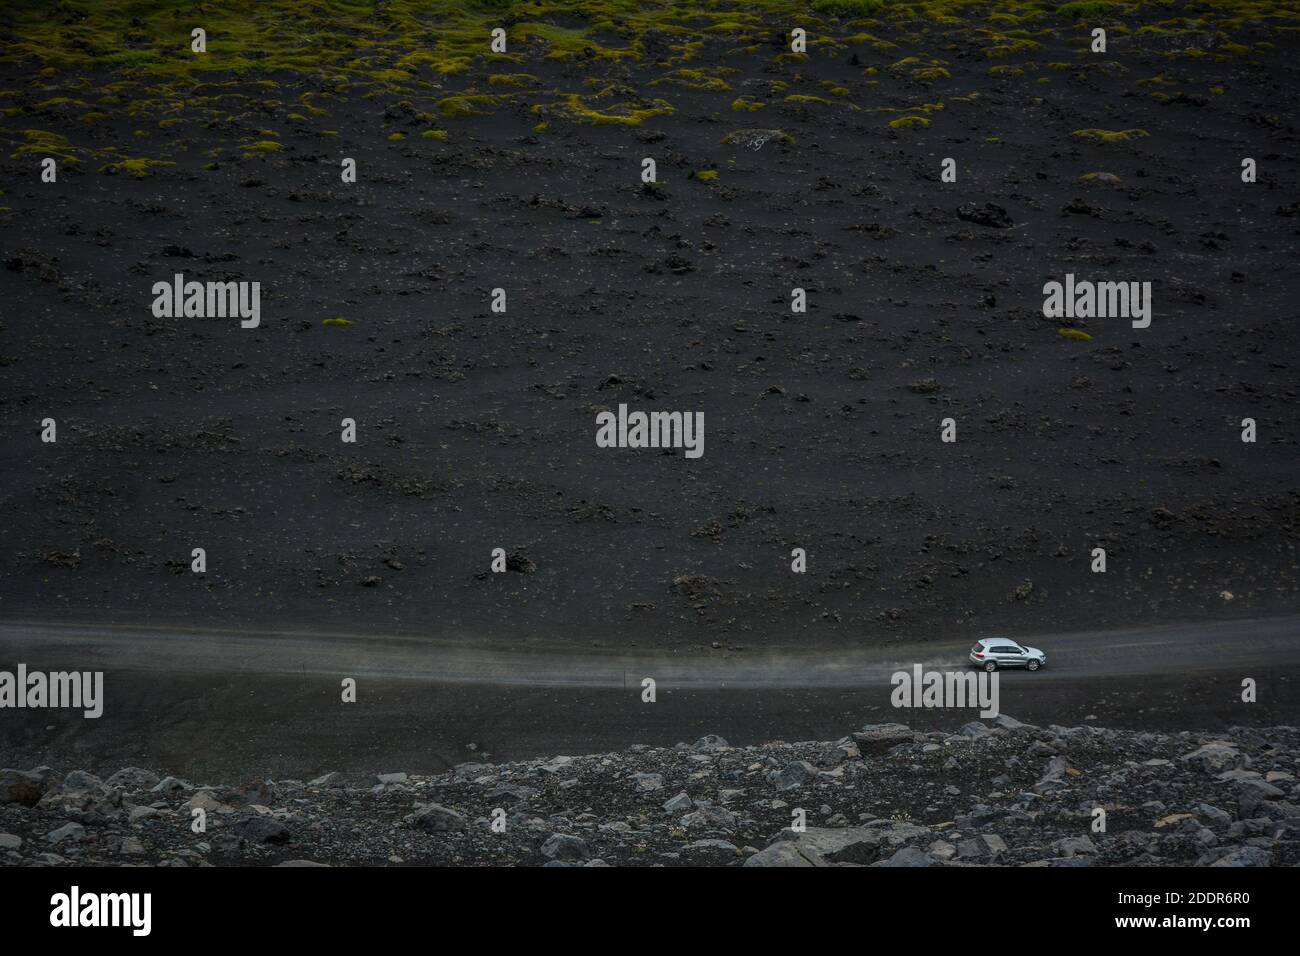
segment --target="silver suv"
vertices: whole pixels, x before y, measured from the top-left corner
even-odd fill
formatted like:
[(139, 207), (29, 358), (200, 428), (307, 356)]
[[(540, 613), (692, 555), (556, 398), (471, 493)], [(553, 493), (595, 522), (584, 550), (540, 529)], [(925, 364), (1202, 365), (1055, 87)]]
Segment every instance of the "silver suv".
[(1001, 638), (979, 640), (970, 652), (970, 661), (976, 666), (981, 667), (989, 673), (1004, 667), (1025, 667), (1031, 671), (1035, 671), (1046, 664), (1046, 655), (1037, 648), (1022, 646), (1009, 639)]

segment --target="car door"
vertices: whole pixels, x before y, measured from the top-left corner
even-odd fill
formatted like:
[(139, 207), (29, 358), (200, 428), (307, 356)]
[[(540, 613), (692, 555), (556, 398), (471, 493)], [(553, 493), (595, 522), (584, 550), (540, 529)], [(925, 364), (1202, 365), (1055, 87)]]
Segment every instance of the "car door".
[(1003, 667), (1025, 666), (1026, 661), (1025, 655), (1022, 648), (1017, 645), (1009, 644), (1003, 644), (996, 647), (998, 666)]

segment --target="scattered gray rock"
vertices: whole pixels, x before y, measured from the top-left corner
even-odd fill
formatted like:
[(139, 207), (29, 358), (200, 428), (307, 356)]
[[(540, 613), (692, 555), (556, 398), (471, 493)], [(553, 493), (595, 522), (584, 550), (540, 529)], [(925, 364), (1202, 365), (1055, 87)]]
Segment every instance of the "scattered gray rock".
[(78, 823), (70, 822), (49, 832), (46, 837), (47, 841), (55, 845), (67, 842), (78, 843), (85, 839), (86, 835), (85, 827)]
[(1069, 858), (1079, 855), (1092, 855), (1098, 852), (1097, 847), (1087, 835), (1073, 836), (1056, 841), (1053, 845), (1053, 849), (1061, 856)]
[(1210, 773), (1216, 773), (1241, 768), (1246, 765), (1246, 759), (1243, 754), (1226, 741), (1213, 741), (1203, 745), (1194, 751), (1183, 755), (1180, 759)]
[(869, 725), (864, 726), (861, 731), (855, 732), (852, 736), (859, 745), (884, 743), (889, 744), (894, 744), (902, 742), (910, 742), (916, 739), (918, 734), (905, 725), (896, 723), (887, 724)]
[(497, 805), (518, 805), (527, 803), (533, 792), (531, 788), (514, 785), (503, 785), (495, 788), (488, 795), (488, 800)]
[(799, 760), (791, 762), (781, 771), (773, 775), (772, 780), (777, 790), (782, 792), (800, 788), (805, 784), (816, 779), (819, 772), (816, 767), (806, 761)]
[[(1288, 866), (1300, 860), (1300, 728), (1230, 729), (1218, 737), (1119, 731), (1090, 726), (1034, 728), (995, 719), (963, 733), (914, 731), (900, 724), (875, 724), (835, 741), (774, 742), (736, 748), (711, 738), (667, 748), (636, 746), (614, 753), (501, 763), (467, 762), (441, 774), (325, 775), (307, 783), (293, 780), (195, 784), (131, 767), (102, 780), (80, 768), (61, 776), (50, 768), (0, 771), (9, 801), (0, 807), (0, 862), (40, 865), (139, 865), (278, 864), (293, 845), (292, 865), (479, 864), (573, 866), (641, 865), (788, 866)], [(1089, 833), (1087, 809), (1099, 805), (1128, 807), (1123, 823), (1100, 835)], [(188, 830), (191, 807), (207, 810), (209, 832), (196, 838)], [(506, 829), (493, 831), (496, 809), (505, 811)], [(818, 823), (797, 833), (790, 825), (801, 818)]]
[(158, 809), (151, 806), (133, 806), (128, 812), (128, 823), (135, 824), (147, 819), (159, 816), (160, 812)]
[(1008, 715), (1000, 713), (991, 720), (995, 725), (1004, 729), (1015, 730), (1029, 728), (1031, 725), (1023, 723)]
[(193, 789), (189, 783), (176, 777), (169, 776), (164, 778), (149, 790), (153, 793), (168, 794)]
[(566, 834), (554, 833), (542, 844), (540, 852), (550, 860), (570, 861), (588, 858), (591, 854), (587, 843), (578, 837)]
[(723, 806), (701, 806), (680, 818), (681, 825), (688, 830), (702, 828), (730, 831), (736, 826), (738, 818), (736, 814)]
[(656, 791), (662, 789), (663, 785), (663, 778), (661, 774), (655, 773), (634, 773), (632, 777), (637, 790), (641, 792)]
[(663, 804), (663, 809), (670, 814), (676, 814), (684, 812), (693, 806), (693, 802), (686, 792), (683, 791)]
[(289, 842), (291, 834), (287, 826), (278, 820), (264, 815), (254, 815), (242, 819), (235, 823), (232, 829), (234, 833), (242, 839), (259, 844), (281, 844)]
[(749, 857), (743, 865), (749, 867), (820, 867), (830, 865), (810, 847), (802, 847), (795, 842), (781, 841)]
[(104, 790), (104, 783), (99, 777), (81, 770), (75, 770), (68, 774), (62, 782), (61, 789), (63, 793), (81, 793)]
[(1069, 766), (1067, 759), (1063, 756), (1057, 755), (1051, 758), (1042, 776), (1035, 785), (1035, 789), (1041, 788), (1048, 784), (1057, 782), (1061, 780)]
[(1245, 867), (1268, 866), (1272, 864), (1273, 858), (1272, 853), (1264, 848), (1253, 846), (1243, 846), (1228, 851), (1208, 865), (1215, 867)]
[(46, 787), (46, 780), (40, 774), (10, 769), (0, 769), (0, 805), (14, 803), (26, 806), (35, 806), (44, 794)]
[(682, 849), (684, 853), (710, 853), (714, 852), (734, 855), (738, 850), (734, 844), (722, 839), (705, 839), (692, 842)]
[(1204, 803), (1197, 805), (1197, 812), (1199, 816), (1209, 824), (1226, 826), (1232, 822), (1232, 816), (1225, 811), (1217, 807)]
[(983, 834), (970, 839), (961, 840), (957, 845), (957, 852), (958, 858), (964, 861), (977, 860), (985, 860), (995, 857), (1007, 849), (1006, 843), (1000, 836), (989, 834)]
[(107, 788), (120, 789), (133, 792), (149, 790), (160, 782), (158, 774), (146, 769), (134, 767), (127, 767), (119, 770), (109, 777), (106, 783)]
[(897, 851), (887, 860), (879, 862), (872, 865), (888, 867), (926, 867), (936, 865), (935, 861), (925, 852), (915, 847), (904, 847)]
[(466, 830), (468, 823), (466, 818), (456, 810), (434, 803), (417, 810), (409, 819), (410, 825), (427, 832), (445, 832)]

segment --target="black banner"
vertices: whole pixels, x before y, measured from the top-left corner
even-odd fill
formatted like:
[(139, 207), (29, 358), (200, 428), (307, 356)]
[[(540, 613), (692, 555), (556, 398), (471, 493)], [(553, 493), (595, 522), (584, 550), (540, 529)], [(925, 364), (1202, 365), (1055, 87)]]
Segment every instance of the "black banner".
[(679, 901), (683, 924), (700, 920), (728, 936), (746, 934), (747, 920), (707, 919), (697, 903), (721, 890), (723, 908), (801, 916), (837, 913), (868, 928), (950, 931), (956, 919), (1022, 931), (1068, 932), (1072, 940), (1161, 933), (1161, 939), (1185, 939), (1194, 934), (1217, 940), (1243, 931), (1283, 929), (1288, 875), (1276, 869), (1113, 869), (1024, 867), (993, 870), (929, 869), (824, 876), (811, 883), (753, 874), (722, 886), (713, 874), (691, 869), (622, 869), (616, 874), (583, 872), (545, 873), (516, 869), (427, 870), (354, 868), (290, 874), (267, 869), (161, 868), (7, 870), (0, 874), (6, 936), (10, 940), (34, 934), (98, 936), (122, 941), (213, 942), (291, 939), (296, 942), (374, 942), (376, 932), (393, 936), (453, 925), (470, 926), (489, 921), (495, 937), (513, 928), (530, 935), (561, 918), (580, 916), (585, 932), (605, 921), (625, 927), (641, 905), (653, 921), (665, 916), (664, 893)]

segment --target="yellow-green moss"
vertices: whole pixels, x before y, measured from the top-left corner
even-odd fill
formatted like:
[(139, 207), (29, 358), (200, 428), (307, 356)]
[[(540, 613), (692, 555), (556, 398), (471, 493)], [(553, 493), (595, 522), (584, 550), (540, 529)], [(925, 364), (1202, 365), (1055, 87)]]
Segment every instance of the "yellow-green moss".
[(63, 135), (41, 130), (27, 129), (22, 131), (26, 142), (18, 147), (10, 156), (11, 159), (20, 159), (26, 156), (51, 157), (66, 163), (77, 163), (78, 159), (70, 142)]
[(157, 168), (175, 165), (173, 162), (143, 158), (125, 158), (103, 166), (98, 170), (102, 173), (109, 174), (129, 173), (136, 178), (144, 178)]
[[(332, 0), (238, 0), (204, 7), (200, 18), (208, 33), (208, 54), (194, 57), (187, 48), (186, 14), (174, 3), (116, 0), (45, 0), (8, 6), (1, 60), (35, 83), (37, 108), (80, 117), (88, 123), (127, 114), (142, 138), (155, 133), (161, 116), (243, 130), (250, 117), (264, 115), (302, 125), (305, 117), (323, 116), (330, 97), (339, 93), (387, 104), (395, 98), (435, 102), (434, 116), (469, 116), (523, 99), (530, 106), (544, 101), (547, 116), (594, 124), (635, 125), (672, 107), (639, 99), (634, 77), (654, 70), (655, 82), (706, 91), (727, 91), (731, 68), (702, 64), (705, 49), (737, 64), (747, 57), (776, 58), (789, 85), (732, 100), (733, 111), (754, 112), (790, 93), (820, 88), (822, 96), (843, 106), (856, 86), (838, 74), (836, 81), (794, 76), (814, 61), (844, 63), (850, 49), (958, 52), (966, 42), (991, 59), (1015, 58), (992, 76), (1019, 76), (1036, 66), (1019, 63), (1067, 19), (1080, 20), (1066, 38), (1071, 42), (1085, 36), (1087, 21), (1105, 10), (1107, 31), (1124, 36), (1123, 13), (1138, 6), (1130, 2), (976, 2), (969, 0), (723, 0), (706, 4), (647, 4), (631, 0), (597, 0), (589, 4), (492, 0)], [(1271, 44), (1243, 41), (1231, 32), (1256, 19), (1284, 40), (1295, 30), (1293, 11), (1262, 0), (1227, 0), (1185, 8), (1157, 0), (1141, 8), (1165, 19), (1133, 31), (1183, 40), (1162, 46), (1171, 61), (1199, 55), (1221, 60), (1254, 56)], [(565, 87), (540, 94), (545, 81), (519, 71), (538, 58), (570, 62), (607, 92), (572, 103)], [(935, 83), (952, 79), (946, 62), (923, 55), (907, 58), (898, 73), (916, 83)], [(768, 43), (795, 25), (808, 29), (809, 54), (796, 54)], [(509, 52), (495, 54), (488, 47), (488, 31), (499, 24), (508, 31)], [(1047, 69), (1071, 74), (1094, 63), (1085, 56), (1078, 64), (1051, 63)], [(84, 112), (77, 96), (93, 101), (100, 91), (111, 94)], [(1, 112), (10, 119), (23, 116), (11, 100)], [(817, 105), (819, 97), (794, 96), (787, 102)], [(415, 116), (414, 131), (438, 123)], [(876, 66), (863, 66), (860, 76), (877, 75)], [(445, 78), (473, 77), (473, 85)]]
[[(689, 89), (711, 91), (729, 91), (731, 88), (728, 83), (719, 76), (697, 69), (680, 68), (665, 76), (651, 82), (651, 87), (667, 83), (682, 86)], [(713, 72), (734, 72), (734, 69), (720, 69)]]
[(647, 106), (618, 103), (612, 105), (605, 111), (595, 109), (587, 104), (579, 94), (569, 94), (560, 103), (534, 106), (535, 111), (553, 110), (558, 115), (571, 121), (591, 125), (616, 125), (639, 126), (648, 118), (673, 114), (674, 108), (664, 100), (654, 100)]
[(812, 7), (814, 11), (822, 15), (840, 18), (872, 16), (884, 8), (886, 0), (812, 0)]
[(804, 94), (791, 94), (784, 98), (784, 102), (804, 104), (816, 104), (831, 105), (832, 101), (819, 96)]
[(1055, 13), (1059, 16), (1072, 19), (1091, 19), (1103, 16), (1114, 10), (1118, 4), (1107, 0), (1076, 0), (1076, 2), (1065, 3), (1056, 9)]
[(1100, 129), (1083, 129), (1075, 131), (1071, 134), (1073, 137), (1099, 143), (1113, 143), (1126, 142), (1134, 139), (1149, 136), (1148, 132), (1142, 129), (1132, 129), (1120, 131), (1111, 131)]
[(436, 107), (441, 114), (448, 117), (464, 117), (478, 115), (482, 115), (481, 107), (490, 106), (498, 102), (498, 98), (492, 95), (480, 94), (465, 94), (442, 99), (437, 102)]
[(89, 105), (81, 100), (68, 97), (53, 97), (36, 104), (34, 108), (38, 110), (54, 108), (73, 105), (83, 107)]
[(260, 155), (264, 155), (281, 151), (283, 148), (282, 144), (272, 140), (260, 140), (245, 145), (243, 154), (245, 158), (249, 158)]
[(1008, 57), (1014, 55), (1031, 51), (1039, 47), (1038, 42), (1026, 39), (1006, 38), (983, 51), (987, 57), (991, 59)]
[(912, 72), (913, 78), (921, 82), (934, 82), (941, 79), (947, 79), (951, 77), (951, 73), (946, 68), (933, 66), (920, 68)]
[(492, 86), (515, 88), (524, 88), (537, 85), (539, 81), (535, 75), (520, 73), (522, 74), (493, 74), (488, 77), (488, 83)]
[(472, 60), (468, 57), (461, 56), (442, 59), (434, 59), (430, 64), (433, 71), (437, 74), (447, 76), (460, 74), (466, 72), (472, 64)]

